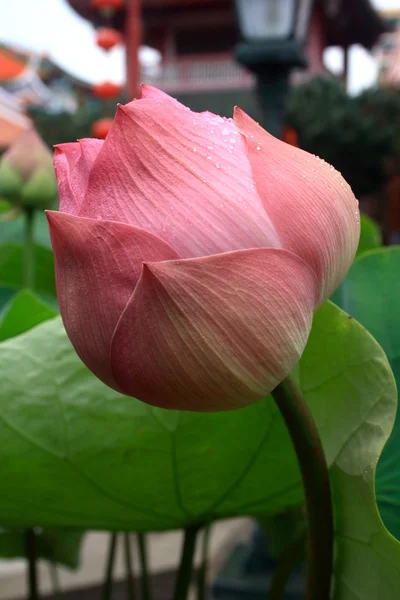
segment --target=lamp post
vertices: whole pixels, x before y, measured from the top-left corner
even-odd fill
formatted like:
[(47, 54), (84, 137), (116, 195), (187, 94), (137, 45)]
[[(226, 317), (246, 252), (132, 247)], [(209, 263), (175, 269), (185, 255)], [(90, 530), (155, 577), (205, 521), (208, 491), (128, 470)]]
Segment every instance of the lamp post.
[(260, 106), (262, 110), (263, 127), (276, 136), (280, 138), (286, 99), (289, 87), (289, 75), (292, 67), (307, 67), (307, 62), (304, 52), (304, 44), (307, 35), (313, 0), (235, 0), (237, 20), (241, 37), (241, 41), (236, 50), (236, 59), (254, 73), (257, 79), (257, 93)]

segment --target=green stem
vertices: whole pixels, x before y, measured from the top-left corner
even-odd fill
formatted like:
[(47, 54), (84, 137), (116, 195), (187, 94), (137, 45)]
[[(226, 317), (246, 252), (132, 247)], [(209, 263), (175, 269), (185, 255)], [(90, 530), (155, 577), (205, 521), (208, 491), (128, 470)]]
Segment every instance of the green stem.
[(136, 595), (135, 592), (135, 587), (134, 576), (132, 567), (131, 546), (130, 533), (124, 533), (124, 548), (125, 564), (127, 580), (127, 586), (128, 596), (129, 600), (135, 600)]
[(296, 564), (301, 560), (304, 551), (305, 537), (305, 532), (303, 530), (294, 537), (292, 541), (279, 558), (278, 563), (272, 576), (271, 582), (267, 596), (267, 600), (283, 600), (287, 583), (292, 572)]
[(113, 572), (115, 560), (117, 535), (116, 533), (112, 533), (110, 536), (109, 548), (108, 553), (106, 565), (106, 572), (102, 595), (102, 600), (110, 600), (112, 596)]
[(21, 214), (22, 210), (20, 207), (13, 207), (11, 208), (7, 212), (1, 213), (0, 214), (0, 223), (5, 222), (7, 222), (15, 219)]
[(283, 417), (291, 438), (294, 449), (296, 453), (302, 477), (305, 496), (308, 533), (308, 555), (306, 593), (306, 600), (329, 600), (331, 585), (333, 561), (333, 515), (328, 468), (320, 438), (310, 411), (295, 384), (290, 378), (286, 378), (283, 382), (276, 387), (272, 395)]
[(193, 565), (193, 561), (196, 543), (196, 539), (199, 528), (198, 526), (188, 526), (184, 532), (184, 538), (179, 569), (177, 576), (175, 587), (174, 600), (186, 600), (187, 598), (190, 585), (192, 579)]
[(150, 600), (151, 596), (147, 562), (147, 554), (145, 534), (143, 533), (138, 533), (137, 537), (138, 539), (139, 552), (139, 556), (141, 568), (141, 587), (142, 595), (141, 593), (142, 600)]
[(58, 572), (57, 567), (57, 566), (54, 562), (50, 562), (49, 565), (49, 571), (53, 589), (53, 597), (58, 600), (61, 596), (61, 589)]
[(35, 258), (34, 235), (34, 222), (35, 210), (32, 208), (25, 208), (24, 211), (25, 226), (24, 233), (24, 264), (23, 262), (24, 286), (28, 289), (34, 289), (35, 279)]
[(38, 584), (37, 561), (37, 552), (36, 535), (34, 529), (31, 528), (24, 531), (25, 544), (25, 549), (28, 563), (27, 576), (29, 594), (28, 596), (29, 600), (39, 600)]
[(207, 525), (204, 529), (203, 533), (201, 553), (201, 561), (197, 576), (197, 600), (205, 600), (206, 596), (207, 567), (208, 550), (210, 535), (211, 525)]

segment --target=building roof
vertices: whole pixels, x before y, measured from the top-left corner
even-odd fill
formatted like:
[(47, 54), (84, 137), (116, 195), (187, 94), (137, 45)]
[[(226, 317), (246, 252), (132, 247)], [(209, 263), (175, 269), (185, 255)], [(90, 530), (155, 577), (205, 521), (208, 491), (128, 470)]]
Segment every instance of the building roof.
[(0, 82), (3, 82), (21, 75), (25, 69), (26, 65), (25, 61), (21, 59), (11, 52), (4, 48), (0, 48)]
[[(369, 0), (313, 0), (321, 5), (325, 17), (328, 45), (338, 45), (344, 47), (359, 43), (369, 50), (375, 44), (379, 36), (387, 30), (387, 26), (374, 9)], [(161, 10), (165, 18), (166, 12), (179, 13), (188, 15), (192, 12), (201, 13), (224, 11), (228, 20), (232, 20), (234, 0), (142, 0), (143, 13), (146, 20), (146, 14), (153, 14)], [(97, 26), (104, 25), (108, 23), (100, 13), (91, 7), (91, 0), (68, 0), (73, 9), (83, 17), (91, 21)], [(111, 25), (116, 28), (122, 30), (124, 19), (124, 11), (119, 11), (115, 16)]]
[(325, 21), (327, 40), (328, 45), (347, 47), (354, 44), (360, 44), (369, 50), (374, 46), (381, 34), (388, 30), (387, 25), (377, 12), (372, 6), (369, 0), (319, 0), (323, 10)]
[(13, 95), (0, 88), (0, 150), (6, 148), (16, 140), (31, 124), (30, 120), (25, 114), (22, 107)]

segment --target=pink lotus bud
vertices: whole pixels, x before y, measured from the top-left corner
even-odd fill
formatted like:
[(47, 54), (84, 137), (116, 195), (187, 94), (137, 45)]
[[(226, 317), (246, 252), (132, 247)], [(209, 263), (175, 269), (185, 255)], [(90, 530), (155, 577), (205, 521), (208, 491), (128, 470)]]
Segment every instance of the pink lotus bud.
[(21, 135), (17, 140), (4, 154), (0, 160), (0, 194), (12, 203), (23, 207), (48, 208), (54, 205), (57, 195), (57, 186), (52, 161), (52, 154), (33, 128)]
[(120, 107), (106, 140), (86, 140), (57, 147), (55, 162), (62, 212), (47, 212), (55, 255), (58, 296), (65, 327), (77, 352), (86, 365), (109, 386), (156, 406), (199, 411), (225, 410), (245, 406), (268, 394), (296, 365), (305, 347), (316, 307), (333, 292), (351, 265), (359, 238), (359, 212), (354, 195), (339, 173), (318, 158), (273, 138), (238, 108), (233, 121), (208, 113), (194, 113), (159, 90), (143, 85), (141, 99)]

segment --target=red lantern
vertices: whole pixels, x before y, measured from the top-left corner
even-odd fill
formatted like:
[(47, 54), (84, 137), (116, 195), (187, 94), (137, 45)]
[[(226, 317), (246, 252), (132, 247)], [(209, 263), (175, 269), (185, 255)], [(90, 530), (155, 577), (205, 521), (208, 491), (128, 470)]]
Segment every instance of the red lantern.
[(111, 49), (122, 42), (122, 35), (116, 30), (112, 28), (99, 28), (96, 33), (96, 41), (97, 45), (107, 51)]
[(120, 94), (123, 88), (119, 85), (109, 81), (104, 82), (99, 84), (94, 85), (91, 90), (96, 97), (108, 100)]
[(297, 131), (292, 127), (288, 126), (284, 127), (284, 128), (282, 137), (283, 141), (293, 146), (298, 147), (299, 147), (298, 136)]
[(113, 122), (113, 118), (106, 118), (108, 117), (97, 120), (93, 123), (91, 128), (91, 132), (94, 137), (100, 139), (105, 139), (110, 130)]
[(114, 16), (115, 12), (119, 11), (124, 7), (125, 1), (123, 0), (91, 0), (92, 7), (97, 10), (106, 18), (110, 18)]

